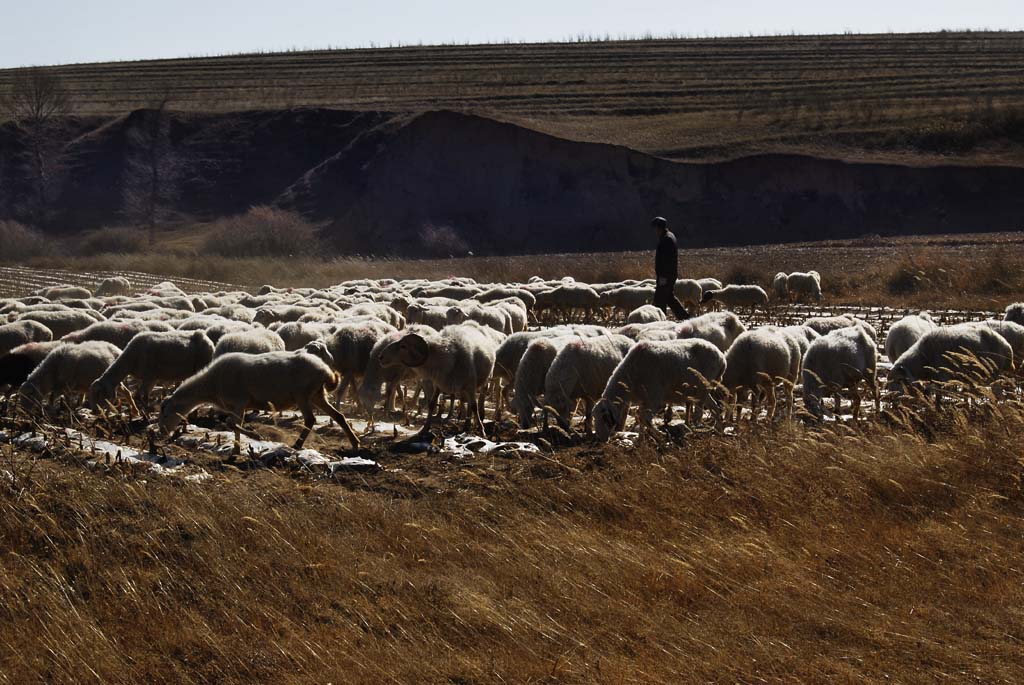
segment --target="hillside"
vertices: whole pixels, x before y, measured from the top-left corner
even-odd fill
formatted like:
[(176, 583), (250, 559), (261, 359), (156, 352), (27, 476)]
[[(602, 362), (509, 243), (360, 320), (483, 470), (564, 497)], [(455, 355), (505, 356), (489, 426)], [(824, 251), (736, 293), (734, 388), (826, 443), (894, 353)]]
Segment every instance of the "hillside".
[[(322, 107), (355, 111), (406, 111), (449, 110), (483, 115), (574, 140), (617, 144), (668, 159), (721, 159), (769, 152), (910, 163), (1024, 164), (1024, 32), (942, 32), (922, 34), (839, 35), (412, 47), (301, 52), (63, 66), (55, 68), (68, 83), (79, 115), (116, 115), (149, 106), (167, 94), (176, 110), (204, 112)], [(14, 70), (0, 71), (0, 91), (13, 78)]]

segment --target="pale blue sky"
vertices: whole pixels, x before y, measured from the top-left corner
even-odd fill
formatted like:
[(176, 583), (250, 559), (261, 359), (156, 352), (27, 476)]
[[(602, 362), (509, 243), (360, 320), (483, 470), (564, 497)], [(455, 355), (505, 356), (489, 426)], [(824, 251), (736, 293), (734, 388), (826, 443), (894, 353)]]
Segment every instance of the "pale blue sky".
[(957, 28), (1024, 29), (1024, 11), (1020, 0), (927, 1), (881, 0), (704, 0), (640, 0), (612, 3), (578, 0), (389, 0), (158, 0), (31, 0), (6, 2), (0, 23), (0, 67), (111, 60), (208, 55), (243, 51), (422, 43), (565, 39), (580, 34), (629, 34), (736, 35), (775, 33), (905, 32)]

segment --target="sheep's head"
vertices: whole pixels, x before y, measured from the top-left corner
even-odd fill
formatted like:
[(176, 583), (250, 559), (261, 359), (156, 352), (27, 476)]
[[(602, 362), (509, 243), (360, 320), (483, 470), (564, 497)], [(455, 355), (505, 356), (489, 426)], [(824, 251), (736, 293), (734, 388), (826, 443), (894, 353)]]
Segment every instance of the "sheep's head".
[(334, 367), (334, 358), (322, 340), (315, 340), (306, 344), (302, 350), (304, 353), (309, 354), (318, 358), (325, 362), (329, 366)]
[(718, 291), (714, 290), (710, 290), (702, 293), (701, 303), (704, 304), (711, 302), (715, 296)]
[(889, 371), (887, 381), (887, 390), (891, 392), (901, 393), (916, 380), (910, 369), (904, 364), (897, 361)]
[(381, 353), (380, 362), (382, 367), (390, 367), (401, 365), (412, 368), (422, 366), (426, 361), (429, 355), (429, 346), (423, 337), (414, 333), (410, 333), (384, 348)]
[(597, 438), (605, 443), (616, 430), (618, 426), (620, 418), (620, 409), (607, 399), (601, 399), (595, 406), (593, 411), (594, 427)]
[(176, 409), (172, 407), (170, 402), (164, 402), (160, 409), (158, 420), (158, 427), (161, 435), (168, 436), (183, 423), (183, 418)]
[(98, 379), (90, 385), (88, 396), (88, 401), (90, 408), (95, 409), (101, 406), (104, 406), (113, 401), (116, 388), (112, 388), (106, 383)]

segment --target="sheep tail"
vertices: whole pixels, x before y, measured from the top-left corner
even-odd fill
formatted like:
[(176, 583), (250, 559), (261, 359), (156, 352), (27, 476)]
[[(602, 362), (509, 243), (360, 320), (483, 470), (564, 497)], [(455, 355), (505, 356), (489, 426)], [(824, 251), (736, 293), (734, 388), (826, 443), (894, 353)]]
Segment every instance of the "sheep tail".
[(327, 381), (325, 382), (324, 387), (326, 391), (331, 392), (337, 389), (341, 381), (341, 376), (335, 371), (331, 369), (330, 375)]

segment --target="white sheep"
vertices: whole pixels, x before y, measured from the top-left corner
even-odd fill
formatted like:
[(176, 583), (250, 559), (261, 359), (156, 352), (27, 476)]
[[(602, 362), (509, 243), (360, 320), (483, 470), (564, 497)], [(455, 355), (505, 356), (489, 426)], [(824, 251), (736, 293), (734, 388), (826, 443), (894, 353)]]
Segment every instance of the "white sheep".
[(517, 368), (514, 381), (514, 390), (510, 406), (516, 413), (519, 426), (524, 429), (533, 426), (533, 414), (537, 405), (537, 398), (544, 391), (546, 374), (557, 353), (568, 343), (580, 338), (572, 334), (558, 337), (537, 337), (529, 342)]
[(975, 325), (984, 326), (1000, 334), (1010, 345), (1013, 351), (1014, 363), (1024, 368), (1021, 362), (1024, 358), (1024, 326), (1011, 321), (1003, 320), (984, 320), (986, 321), (976, 322)]
[(54, 339), (59, 339), (70, 333), (86, 328), (98, 320), (87, 311), (68, 308), (60, 311), (30, 311), (17, 317), (19, 321), (34, 321), (41, 324), (50, 330)]
[(303, 415), (304, 428), (293, 447), (300, 449), (315, 425), (315, 408), (322, 409), (341, 426), (353, 448), (358, 448), (361, 444), (343, 414), (333, 407), (327, 399), (327, 393), (338, 385), (338, 376), (323, 359), (303, 351), (256, 354), (229, 353), (217, 358), (208, 366), (182, 383), (161, 406), (158, 425), (164, 436), (175, 431), (189, 413), (201, 405), (210, 404), (228, 413), (235, 435), (234, 454), (239, 454), (241, 425), (246, 410), (250, 408), (299, 409)]
[(114, 361), (120, 353), (120, 349), (106, 341), (90, 341), (79, 344), (61, 343), (52, 349), (23, 383), (19, 391), (19, 405), (26, 409), (39, 409), (45, 397), (49, 397), (51, 403), (55, 400), (57, 395), (75, 393), (83, 396), (92, 384)]
[(248, 330), (231, 332), (224, 335), (216, 344), (214, 356), (219, 357), (225, 354), (236, 353), (259, 354), (276, 351), (285, 351), (286, 347), (284, 342), (278, 334), (268, 329), (255, 327)]
[(697, 280), (691, 279), (678, 279), (674, 285), (674, 293), (676, 298), (684, 305), (690, 305), (696, 311), (701, 307), (702, 301), (703, 289), (701, 285)]
[(106, 296), (127, 295), (131, 289), (131, 284), (128, 279), (122, 276), (115, 276), (102, 279), (97, 286), (95, 293), (98, 296)]
[(665, 313), (660, 309), (650, 304), (646, 304), (631, 311), (626, 318), (627, 324), (640, 323), (650, 323), (660, 321), (665, 321), (667, 318)]
[(207, 365), (213, 359), (214, 345), (202, 331), (142, 332), (131, 339), (117, 358), (91, 386), (89, 393), (90, 404), (94, 407), (101, 407), (114, 400), (118, 386), (129, 376), (136, 378), (139, 384), (137, 396), (140, 408), (145, 412), (149, 406), (149, 395), (156, 383), (175, 383), (185, 380)]
[(437, 332), (428, 326), (412, 323), (402, 330), (389, 333), (375, 343), (371, 350), (358, 391), (358, 400), (361, 408), (371, 416), (374, 409), (381, 399), (382, 386), (385, 390), (385, 412), (394, 411), (394, 400), (400, 381), (413, 375), (406, 367), (399, 365), (385, 367), (382, 363), (382, 356), (385, 349), (402, 338), (407, 333), (416, 333), (424, 337)]
[(888, 330), (884, 344), (884, 351), (890, 362), (894, 362), (926, 333), (937, 328), (937, 326), (929, 312), (922, 312), (915, 315), (908, 315), (893, 324)]
[(76, 299), (87, 299), (93, 296), (92, 292), (86, 288), (78, 286), (66, 285), (57, 285), (48, 287), (38, 290), (34, 293), (52, 301)]
[(772, 292), (776, 299), (780, 301), (788, 301), (789, 296), (788, 279), (788, 275), (784, 272), (778, 272), (773, 279), (772, 284)]
[(1019, 302), (1008, 305), (1005, 310), (1004, 320), (1024, 325), (1024, 302)]
[(793, 272), (788, 275), (786, 282), (789, 297), (799, 300), (804, 299), (803, 296), (808, 296), (813, 298), (817, 301), (822, 300), (822, 293), (819, 273), (816, 271), (808, 272)]
[(696, 399), (703, 404), (708, 398), (709, 385), (720, 380), (726, 368), (725, 355), (715, 346), (703, 339), (666, 341), (644, 341), (633, 346), (613, 372), (606, 385), (601, 398), (594, 407), (594, 429), (599, 440), (607, 441), (613, 431), (623, 429), (629, 406), (633, 401), (639, 405), (640, 431), (642, 435), (654, 433), (653, 417), (675, 398)]
[(52, 340), (53, 335), (50, 329), (43, 324), (32, 320), (21, 320), (0, 326), (0, 357), (16, 347), (32, 342), (46, 342)]
[(302, 322), (297, 321), (280, 324), (271, 324), (270, 329), (280, 336), (284, 343), (286, 351), (294, 351), (304, 347), (311, 342), (325, 339), (331, 335), (336, 328), (335, 324)]
[(373, 350), (376, 344), (387, 336), (398, 331), (395, 327), (379, 319), (374, 318), (360, 321), (344, 321), (331, 328), (335, 329), (322, 340), (332, 359), (331, 365), (342, 377), (342, 382), (337, 391), (337, 398), (342, 400), (347, 389), (355, 386), (356, 381), (365, 373)]
[(738, 336), (746, 331), (746, 327), (733, 312), (711, 312), (706, 314), (686, 320), (678, 324), (675, 329), (676, 337), (680, 339), (686, 339), (697, 338), (707, 340), (724, 352), (731, 346)]
[(804, 321), (803, 325), (813, 329), (821, 335), (826, 335), (835, 330), (851, 326), (859, 326), (863, 328), (873, 340), (877, 341), (877, 333), (875, 328), (870, 324), (863, 320), (851, 315), (836, 315), (838, 316), (820, 317), (812, 317)]
[(745, 394), (750, 393), (751, 421), (756, 420), (762, 393), (766, 394), (769, 402), (769, 420), (774, 420), (777, 410), (776, 384), (784, 384), (787, 401), (787, 414), (791, 416), (794, 404), (794, 390), (799, 378), (801, 359), (801, 349), (795, 337), (773, 328), (759, 328), (740, 334), (726, 354), (727, 364), (722, 383), (729, 396), (730, 403), (735, 409), (737, 422), (740, 416), (741, 407)]
[(894, 362), (888, 376), (888, 386), (890, 390), (900, 391), (909, 383), (920, 381), (948, 382), (969, 378), (973, 380), (988, 380), (1002, 372), (1010, 371), (1015, 367), (1012, 347), (1003, 336), (988, 327), (971, 324), (960, 324), (955, 326), (941, 327), (927, 332)]
[(417, 377), (432, 384), (433, 394), (428, 403), (428, 416), (423, 431), (428, 430), (432, 422), (438, 397), (441, 392), (462, 398), (469, 408), (469, 422), (482, 433), (482, 398), (493, 369), (495, 357), (495, 343), (479, 327), (467, 325), (446, 326), (440, 333), (428, 335), (409, 333), (389, 345), (381, 353), (380, 364), (385, 367), (394, 366), (410, 368)]
[(768, 305), (768, 296), (764, 289), (756, 285), (742, 285), (730, 284), (723, 288), (704, 291), (702, 298), (702, 304), (716, 303), (730, 309), (741, 307), (749, 307), (752, 311), (758, 307), (766, 309)]
[(509, 315), (503, 308), (495, 306), (484, 306), (471, 301), (466, 301), (449, 308), (445, 311), (445, 325), (453, 325), (462, 324), (470, 320), (498, 331), (512, 333), (512, 325)]
[(709, 290), (717, 290), (723, 288), (723, 283), (719, 280), (714, 278), (706, 277), (700, 279), (696, 279), (701, 288), (703, 293)]
[(852, 414), (855, 419), (859, 416), (861, 398), (858, 388), (862, 382), (866, 382), (873, 396), (876, 414), (880, 409), (879, 393), (876, 374), (878, 353), (876, 343), (861, 326), (853, 326), (835, 330), (813, 341), (804, 356), (802, 373), (804, 404), (809, 413), (818, 419), (823, 416), (822, 397), (826, 392), (835, 396), (834, 411), (838, 417), (840, 406), (840, 391), (845, 390), (852, 394)]
[(118, 320), (97, 322), (87, 327), (64, 336), (62, 340), (66, 342), (78, 343), (93, 340), (102, 340), (124, 349), (135, 336), (148, 332), (164, 332), (173, 330), (171, 326), (165, 322), (141, 320)]
[(592, 412), (594, 403), (599, 399), (612, 374), (634, 343), (629, 337), (618, 335), (603, 335), (593, 337), (573, 339), (558, 352), (549, 367), (544, 380), (544, 396), (545, 420), (548, 407), (554, 412), (556, 419), (563, 429), (570, 430), (573, 412), (581, 399), (585, 403), (585, 432), (592, 433)]

